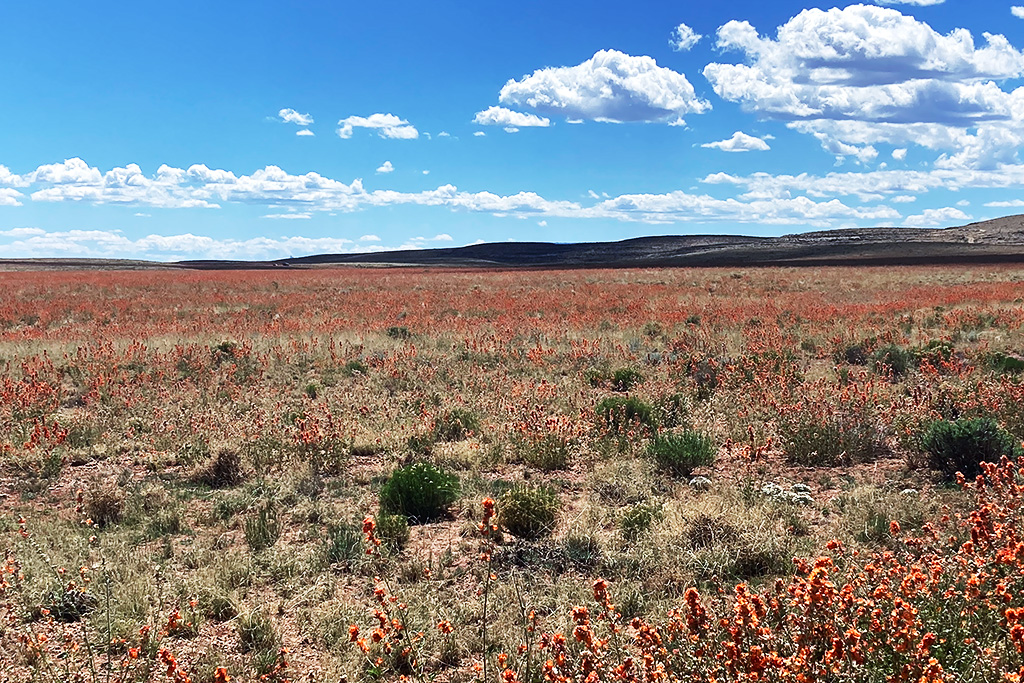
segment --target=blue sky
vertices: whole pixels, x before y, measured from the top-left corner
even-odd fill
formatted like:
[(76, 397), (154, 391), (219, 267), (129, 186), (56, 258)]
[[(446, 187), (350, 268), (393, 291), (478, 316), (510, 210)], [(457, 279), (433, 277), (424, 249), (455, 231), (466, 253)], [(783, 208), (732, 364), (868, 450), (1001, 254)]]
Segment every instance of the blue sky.
[(1003, 0), (912, 0), (854, 4), (799, 2), (611, 2), (429, 3), (249, 2), (86, 3), (8, 3), (0, 27), (0, 257), (95, 256), (172, 260), (190, 258), (263, 258), (512, 240), (576, 241), (621, 239), (648, 234), (731, 233), (769, 235), (854, 226), (945, 227), (1024, 211), (1024, 8)]

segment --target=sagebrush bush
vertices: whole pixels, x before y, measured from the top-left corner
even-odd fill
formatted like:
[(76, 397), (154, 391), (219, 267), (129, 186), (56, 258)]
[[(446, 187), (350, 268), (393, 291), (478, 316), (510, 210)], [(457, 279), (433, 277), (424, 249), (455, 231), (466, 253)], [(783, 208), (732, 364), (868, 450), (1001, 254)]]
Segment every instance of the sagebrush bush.
[(498, 505), (498, 516), (501, 526), (512, 534), (521, 538), (532, 540), (550, 534), (554, 527), (559, 505), (558, 495), (549, 489), (541, 487), (516, 486), (501, 496)]
[(981, 472), (979, 463), (986, 462), (997, 463), (1002, 456), (1017, 457), (1024, 455), (1021, 445), (1016, 439), (1000, 427), (993, 418), (962, 418), (954, 421), (940, 420), (931, 424), (922, 435), (921, 446), (927, 456), (929, 467), (941, 473), (946, 480), (952, 481), (958, 471), (970, 480)]
[(687, 430), (679, 433), (666, 433), (657, 435), (648, 446), (647, 453), (659, 468), (676, 476), (689, 477), (695, 468), (709, 466), (714, 463), (716, 452), (714, 441), (706, 434), (693, 430)]
[(385, 513), (404, 515), (410, 522), (421, 523), (438, 519), (446, 514), (449, 506), (457, 500), (460, 490), (460, 485), (458, 477), (428, 463), (418, 462), (394, 471), (382, 488), (380, 495), (380, 510)]
[(635, 428), (653, 430), (657, 427), (653, 408), (648, 404), (635, 397), (625, 397), (613, 396), (601, 400), (596, 407), (596, 413), (601, 426), (610, 432), (621, 434)]

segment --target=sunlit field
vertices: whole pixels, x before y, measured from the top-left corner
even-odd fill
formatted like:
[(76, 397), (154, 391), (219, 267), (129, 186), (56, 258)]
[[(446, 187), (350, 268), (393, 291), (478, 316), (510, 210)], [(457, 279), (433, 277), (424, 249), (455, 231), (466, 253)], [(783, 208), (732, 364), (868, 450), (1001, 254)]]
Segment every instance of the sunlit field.
[(1010, 267), (897, 269), (601, 270), (497, 272), (405, 269), (0, 273), (0, 544), (0, 681), (482, 681), (486, 683), (712, 681), (1016, 681), (1024, 678), (1024, 400), (1024, 269)]

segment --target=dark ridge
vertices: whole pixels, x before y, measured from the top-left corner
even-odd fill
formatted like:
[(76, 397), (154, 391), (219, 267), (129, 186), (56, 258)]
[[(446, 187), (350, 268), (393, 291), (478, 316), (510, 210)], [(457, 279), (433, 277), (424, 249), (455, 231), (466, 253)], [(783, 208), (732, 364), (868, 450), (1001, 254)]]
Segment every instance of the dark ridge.
[(276, 269), (344, 266), (401, 266), (504, 268), (691, 267), (742, 267), (773, 266), (978, 264), (1024, 263), (1024, 214), (956, 227), (937, 229), (883, 227), (830, 230), (773, 237), (716, 235), (654, 236), (611, 242), (568, 243), (522, 242), (485, 243), (462, 247), (351, 254), (324, 254), (270, 261), (191, 260), (172, 263), (106, 259), (0, 259), (1, 269), (84, 268), (123, 269), (154, 268), (223, 269)]

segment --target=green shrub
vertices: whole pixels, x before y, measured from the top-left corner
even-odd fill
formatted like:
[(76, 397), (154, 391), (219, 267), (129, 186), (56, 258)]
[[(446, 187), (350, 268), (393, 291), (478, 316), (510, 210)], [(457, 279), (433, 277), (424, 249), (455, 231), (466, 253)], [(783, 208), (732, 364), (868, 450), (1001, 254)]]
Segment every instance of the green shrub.
[(612, 371), (609, 375), (608, 371), (590, 370), (584, 375), (592, 387), (607, 387), (616, 392), (628, 392), (635, 386), (643, 382), (644, 378), (640, 372), (632, 368), (622, 368)]
[(915, 355), (910, 351), (894, 344), (877, 349), (872, 355), (873, 365), (876, 372), (894, 377), (901, 377), (907, 374), (916, 364)]
[(1002, 456), (1018, 457), (1024, 454), (1020, 444), (992, 418), (962, 418), (954, 421), (940, 420), (931, 424), (924, 433), (921, 442), (922, 448), (927, 454), (929, 467), (940, 472), (946, 480), (953, 480), (958, 471), (969, 479), (974, 478), (981, 472), (979, 464), (983, 462), (998, 462)]
[(338, 564), (349, 568), (364, 557), (364, 541), (361, 529), (358, 525), (350, 523), (328, 524), (326, 538), (322, 547), (323, 556), (329, 564)]
[(620, 397), (616, 396), (606, 398), (600, 401), (596, 407), (596, 411), (600, 424), (609, 431), (620, 434), (634, 428), (645, 428), (653, 431), (656, 427), (654, 412), (651, 406), (634, 397)]
[(391, 326), (386, 329), (386, 336), (393, 339), (400, 340), (407, 340), (411, 338), (412, 334), (409, 329), (403, 326)]
[(481, 432), (479, 418), (471, 412), (460, 408), (454, 408), (435, 420), (431, 433), (433, 440), (437, 442), (451, 442), (463, 440)]
[(498, 518), (502, 527), (516, 536), (526, 539), (536, 539), (552, 533), (559, 505), (557, 495), (548, 488), (517, 486), (503, 494), (498, 503)]
[(620, 522), (620, 529), (623, 536), (626, 540), (633, 541), (650, 530), (654, 523), (664, 518), (664, 512), (661, 504), (649, 503), (639, 503), (630, 507), (623, 516)]
[(252, 612), (244, 613), (238, 617), (236, 627), (242, 652), (250, 653), (271, 652), (276, 653), (282, 643), (271, 619), (259, 609)]
[(557, 434), (549, 434), (541, 438), (531, 440), (521, 439), (517, 448), (519, 458), (526, 464), (541, 470), (548, 471), (564, 469), (568, 466), (572, 444), (569, 439)]
[(648, 454), (660, 468), (676, 476), (689, 477), (695, 468), (712, 465), (716, 454), (716, 448), (712, 439), (705, 434), (691, 429), (680, 433), (659, 434), (648, 445)]
[(357, 375), (368, 375), (368, 368), (365, 363), (354, 359), (346, 362), (342, 368), (342, 374), (347, 377), (351, 377)]
[(916, 351), (918, 362), (928, 362), (930, 365), (938, 367), (941, 363), (950, 361), (954, 352), (954, 347), (950, 342), (942, 340), (932, 340)]
[(401, 550), (407, 543), (410, 537), (410, 532), (407, 518), (400, 514), (379, 514), (376, 519), (376, 535), (381, 540), (383, 545), (393, 552)]
[(380, 508), (382, 512), (403, 515), (412, 523), (421, 523), (440, 518), (446, 513), (449, 506), (457, 499), (460, 489), (458, 477), (428, 463), (419, 462), (395, 470), (381, 489), (380, 498)]
[(835, 359), (838, 362), (844, 362), (850, 365), (862, 366), (867, 364), (868, 360), (867, 350), (863, 344), (853, 344), (847, 346), (839, 353)]
[(611, 378), (611, 390), (618, 392), (628, 392), (635, 386), (643, 382), (644, 379), (642, 374), (633, 368), (623, 368), (613, 371)]
[(1014, 354), (1007, 354), (999, 352), (990, 355), (987, 359), (987, 364), (992, 371), (999, 373), (1017, 375), (1024, 372), (1024, 357)]

